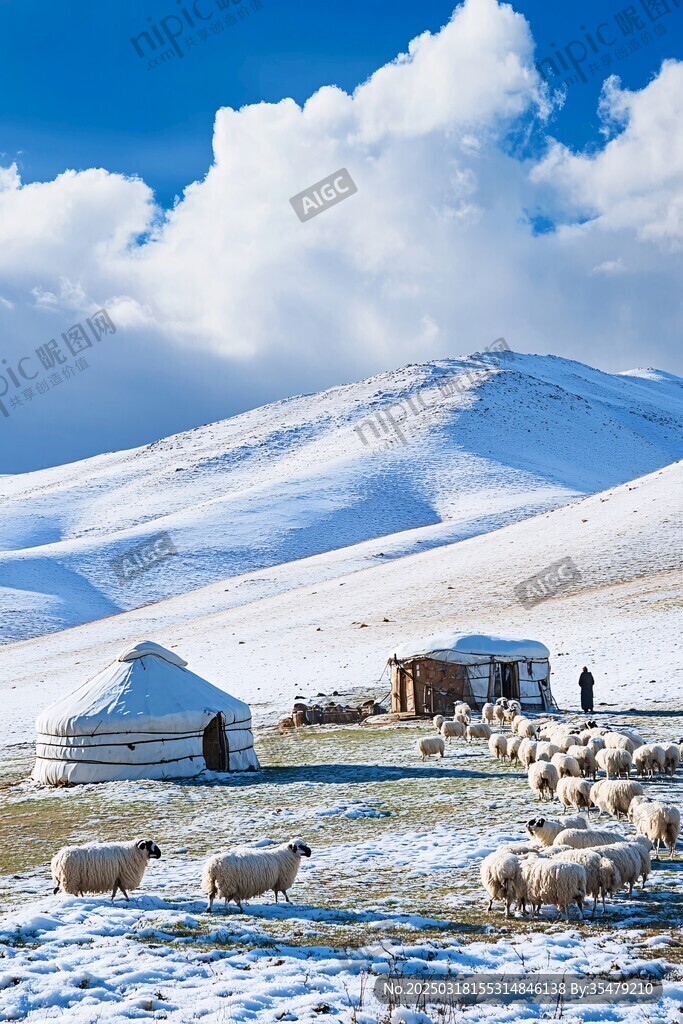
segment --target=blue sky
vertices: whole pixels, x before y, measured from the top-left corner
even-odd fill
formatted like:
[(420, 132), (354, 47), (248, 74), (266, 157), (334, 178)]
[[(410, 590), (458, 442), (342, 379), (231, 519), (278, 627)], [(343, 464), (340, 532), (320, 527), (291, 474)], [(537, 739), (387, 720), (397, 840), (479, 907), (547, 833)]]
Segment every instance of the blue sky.
[[(612, 372), (643, 365), (683, 372), (683, 298), (683, 0), (516, 0), (512, 7), (492, 0), (438, 0), (315, 4), (299, 0), (123, 0), (56, 4), (34, 0), (0, 0), (0, 474), (24, 471), (134, 446), (277, 399), (346, 383), (406, 364), (470, 353), (503, 336), (513, 349), (575, 358)], [(53, 383), (36, 350), (106, 308), (118, 330), (93, 352), (88, 369)], [(358, 188), (353, 197), (302, 225), (289, 206), (289, 197), (346, 166)], [(534, 67), (554, 63), (562, 90), (549, 90)], [(23, 365), (43, 391), (18, 376)]]
[[(51, 179), (67, 168), (105, 167), (108, 171), (139, 175), (154, 189), (159, 202), (166, 206), (190, 182), (203, 176), (211, 164), (211, 130), (216, 109), (292, 97), (301, 104), (320, 87), (334, 82), (348, 92), (407, 47), (408, 41), (424, 30), (436, 31), (448, 20), (455, 5), (451, 0), (371, 0), (345, 0), (344, 4), (314, 3), (307, 0), (263, 0), (263, 9), (252, 11), (247, 0), (238, 5), (250, 11), (246, 19), (201, 43), (184, 56), (150, 70), (129, 41), (149, 26), (177, 13), (177, 0), (71, 0), (67, 6), (39, 0), (2, 0), (0, 7), (0, 94), (3, 98), (0, 148), (6, 160), (17, 160), (24, 182)], [(540, 59), (553, 54), (552, 44), (562, 50), (574, 41), (587, 47), (589, 55), (583, 63), (589, 81), (569, 90), (566, 104), (553, 120), (555, 136), (573, 146), (600, 145), (597, 99), (605, 76), (618, 72), (627, 88), (643, 88), (664, 57), (683, 57), (683, 9), (660, 19), (668, 31), (600, 72), (588, 75), (591, 53), (581, 26), (591, 34), (602, 21), (612, 25), (602, 35), (622, 43), (641, 38), (640, 30), (625, 36), (615, 24), (615, 16), (632, 8), (650, 26), (640, 3), (606, 0), (519, 0), (511, 5), (530, 21)], [(200, 12), (210, 11), (214, 0), (200, 0)], [(612, 54), (617, 45), (600, 50)]]

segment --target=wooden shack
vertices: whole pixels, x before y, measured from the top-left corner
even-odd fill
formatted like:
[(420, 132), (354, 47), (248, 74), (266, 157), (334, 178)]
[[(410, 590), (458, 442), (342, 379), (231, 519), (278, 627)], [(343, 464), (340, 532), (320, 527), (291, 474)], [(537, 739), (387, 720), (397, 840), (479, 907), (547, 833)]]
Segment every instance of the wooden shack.
[(500, 697), (519, 700), (523, 710), (540, 712), (557, 709), (550, 687), (549, 651), (541, 642), (484, 635), (474, 635), (453, 633), (401, 645), (389, 659), (392, 687), (392, 712), (408, 715), (429, 716), (436, 714), (452, 715), (455, 701), (463, 701), (476, 710)]

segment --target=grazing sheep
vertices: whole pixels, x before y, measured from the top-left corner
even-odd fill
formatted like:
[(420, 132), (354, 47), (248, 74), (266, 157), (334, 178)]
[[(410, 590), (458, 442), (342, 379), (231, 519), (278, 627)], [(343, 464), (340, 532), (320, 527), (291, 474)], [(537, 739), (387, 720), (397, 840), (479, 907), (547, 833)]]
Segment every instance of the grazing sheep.
[(630, 752), (624, 748), (611, 748), (607, 747), (596, 754), (596, 760), (597, 764), (606, 774), (608, 779), (613, 778), (629, 777), (632, 761), (632, 756)]
[(559, 746), (549, 741), (538, 741), (536, 748), (536, 761), (544, 760), (549, 762), (555, 754), (559, 752)]
[(562, 845), (578, 849), (602, 846), (619, 842), (626, 842), (625, 837), (613, 831), (593, 829), (589, 827), (585, 829), (569, 828), (558, 833), (552, 845)]
[(659, 861), (660, 847), (662, 842), (669, 851), (672, 859), (675, 859), (675, 849), (681, 826), (681, 817), (680, 810), (676, 805), (659, 801), (648, 800), (643, 796), (635, 796), (629, 805), (628, 816), (635, 826), (637, 830), (655, 844), (656, 857)]
[(492, 725), (494, 722), (494, 714), (495, 706), (491, 703), (488, 702), (483, 705), (481, 712), (481, 718), (482, 722)]
[(435, 715), (433, 719), (433, 725), (436, 730), (439, 731), (441, 730), (441, 727), (444, 721), (444, 716), (440, 715)]
[(644, 857), (649, 858), (649, 854), (637, 842), (620, 842), (612, 844), (601, 846), (600, 853), (614, 864), (621, 877), (621, 885), (629, 887), (629, 896), (632, 896), (633, 888), (641, 874), (644, 874), (643, 887), (649, 870), (645, 868)]
[(505, 760), (507, 756), (507, 741), (505, 736), (500, 733), (495, 733), (488, 739), (488, 745), (491, 755), (497, 759), (501, 759)]
[(580, 778), (581, 772), (578, 762), (572, 757), (564, 753), (557, 753), (552, 756), (551, 762), (556, 768), (560, 777), (571, 777)]
[(605, 910), (605, 895), (612, 895), (622, 884), (622, 879), (616, 864), (593, 849), (578, 849), (560, 850), (554, 855), (557, 859), (580, 864), (586, 872), (586, 895), (595, 898), (591, 916), (595, 916), (598, 900), (601, 899), (604, 914)]
[(650, 747), (652, 759), (652, 768), (653, 774), (656, 772), (661, 774), (665, 774), (666, 762), (666, 752), (664, 746), (657, 744), (652, 744)]
[(618, 818), (626, 817), (633, 797), (643, 794), (643, 787), (635, 781), (609, 780), (602, 780), (592, 785), (590, 794), (592, 803), (599, 809), (598, 817), (604, 812), (611, 814)]
[(243, 913), (242, 901), (261, 895), (272, 889), (277, 903), (279, 892), (284, 894), (286, 902), (290, 902), (287, 892), (296, 879), (302, 856), (311, 857), (311, 849), (299, 839), (271, 849), (236, 847), (208, 858), (204, 865), (202, 880), (202, 890), (208, 897), (207, 912), (211, 912), (213, 901), (218, 896), (226, 901), (234, 900)]
[(417, 742), (417, 749), (420, 754), (423, 761), (429, 756), (438, 754), (443, 759), (445, 751), (445, 740), (440, 736), (421, 737)]
[(587, 741), (586, 748), (592, 750), (595, 755), (598, 751), (605, 748), (605, 744), (603, 738), (600, 736), (593, 736)]
[(570, 777), (563, 777), (559, 779), (556, 789), (556, 793), (560, 802), (566, 808), (574, 808), (578, 810), (584, 809), (589, 810), (591, 806), (590, 792), (591, 786), (589, 780)]
[(470, 723), (471, 717), (460, 712), (456, 712), (454, 715), (453, 720), (462, 723), (466, 727)]
[(518, 759), (521, 765), (527, 768), (533, 763), (535, 762), (535, 758), (537, 745), (536, 741), (527, 739), (522, 739), (519, 746), (517, 754)]
[(561, 752), (566, 753), (570, 746), (576, 745), (580, 745), (580, 737), (574, 733), (567, 733), (557, 738), (556, 742)]
[(502, 727), (505, 723), (506, 709), (503, 705), (496, 704), (494, 708), (493, 715), (495, 722)]
[(535, 739), (536, 735), (536, 725), (528, 719), (524, 718), (518, 722), (516, 730), (517, 734), (523, 738), (530, 739)]
[(511, 724), (511, 729), (513, 733), (517, 734), (517, 727), (521, 722), (526, 720), (524, 716), (520, 713), (519, 713), (513, 717)]
[(511, 762), (519, 763), (518, 751), (522, 742), (523, 742), (521, 738), (517, 736), (512, 735), (506, 739), (506, 748), (507, 756)]
[(628, 734), (625, 732), (609, 732), (603, 737), (606, 749), (622, 749), (626, 750), (632, 755), (636, 748), (643, 745), (644, 741), (638, 737), (636, 739), (635, 734)]
[(528, 783), (533, 793), (538, 793), (540, 800), (547, 799), (552, 800), (556, 789), (559, 778), (557, 770), (552, 763), (544, 761), (538, 761), (529, 765), (528, 772)]
[(454, 708), (454, 718), (457, 716), (462, 716), (469, 722), (471, 719), (471, 711), (470, 707), (467, 703), (459, 701), (455, 703)]
[(569, 914), (568, 908), (571, 903), (576, 903), (581, 918), (583, 918), (583, 904), (586, 894), (586, 873), (582, 865), (556, 859), (545, 859), (540, 857), (521, 861), (521, 889), (522, 903), (531, 903), (533, 916), (538, 916), (542, 905), (556, 905), (558, 912), (565, 911), (568, 920)]
[(521, 869), (521, 863), (518, 856), (506, 849), (495, 851), (484, 859), (481, 865), (480, 872), (481, 881), (488, 894), (490, 899), (487, 910), (491, 910), (495, 899), (504, 900), (506, 908), (505, 916), (510, 918), (512, 902), (520, 897)]
[(674, 743), (670, 743), (665, 746), (665, 773), (673, 777), (677, 771), (681, 759), (678, 745)]
[(568, 829), (588, 829), (588, 823), (585, 817), (580, 815), (565, 816), (562, 820), (547, 817), (531, 818), (526, 825), (526, 829), (531, 837), (545, 847), (551, 846), (558, 835)]
[(599, 727), (591, 727), (583, 729), (580, 733), (581, 745), (587, 745), (590, 739), (595, 738), (602, 739), (603, 734), (610, 731)]
[(466, 728), (466, 739), (468, 743), (471, 743), (473, 739), (481, 739), (488, 740), (491, 735), (491, 729), (486, 723), (471, 723)]
[(85, 893), (102, 893), (111, 891), (112, 902), (120, 889), (125, 899), (129, 900), (128, 891), (139, 888), (149, 860), (162, 857), (159, 848), (152, 840), (135, 840), (122, 843), (93, 843), (80, 846), (69, 846), (61, 848), (51, 861), (51, 873), (55, 883), (54, 894), (60, 891), (79, 896)]
[(652, 777), (653, 773), (653, 765), (652, 750), (650, 745), (643, 745), (635, 750), (633, 757), (633, 762), (637, 775), (642, 778), (648, 777)]
[(597, 771), (597, 764), (595, 754), (591, 748), (583, 745), (571, 745), (567, 751), (567, 755), (573, 757), (577, 762), (583, 777), (595, 779)]
[(443, 738), (449, 740), (454, 737), (457, 738), (461, 738), (465, 736), (466, 728), (462, 721), (452, 720), (454, 721), (444, 721), (441, 727), (441, 734)]

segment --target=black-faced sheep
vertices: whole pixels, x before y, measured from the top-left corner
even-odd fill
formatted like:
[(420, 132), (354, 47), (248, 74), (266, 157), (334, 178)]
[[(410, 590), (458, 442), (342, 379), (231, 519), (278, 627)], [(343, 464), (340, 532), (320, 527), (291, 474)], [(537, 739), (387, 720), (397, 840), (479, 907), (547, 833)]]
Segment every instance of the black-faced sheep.
[(127, 843), (98, 843), (64, 847), (52, 858), (51, 867), (52, 876), (55, 883), (54, 894), (60, 891), (79, 896), (88, 893), (102, 893), (111, 891), (112, 902), (120, 889), (125, 899), (129, 900), (128, 891), (138, 889), (150, 859), (160, 859), (161, 853), (158, 846), (152, 840), (135, 840)]
[(566, 815), (562, 820), (548, 817), (531, 818), (526, 825), (526, 830), (533, 839), (545, 847), (551, 846), (558, 834), (568, 829), (588, 829), (588, 823), (585, 817), (581, 815)]
[(297, 840), (279, 846), (273, 849), (237, 848), (211, 856), (204, 864), (201, 888), (208, 898), (207, 912), (211, 912), (213, 902), (216, 897), (235, 901), (242, 912), (242, 902), (273, 890), (276, 903), (280, 892), (284, 895), (286, 901), (290, 902), (287, 892), (296, 879), (302, 857), (311, 857), (311, 848), (301, 841)]

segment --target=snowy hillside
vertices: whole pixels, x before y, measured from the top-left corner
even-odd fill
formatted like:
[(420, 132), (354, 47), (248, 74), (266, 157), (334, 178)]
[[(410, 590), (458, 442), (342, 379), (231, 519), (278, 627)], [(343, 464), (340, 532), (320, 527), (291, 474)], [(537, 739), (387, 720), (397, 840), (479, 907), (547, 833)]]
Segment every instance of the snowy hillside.
[[(35, 711), (90, 678), (132, 641), (151, 638), (183, 655), (195, 671), (251, 703), (257, 723), (291, 707), (294, 696), (373, 685), (383, 671), (387, 657), (401, 641), (452, 629), (541, 639), (551, 650), (553, 691), (562, 705), (576, 706), (578, 670), (590, 663), (596, 680), (596, 700), (615, 707), (670, 702), (683, 691), (680, 620), (683, 574), (680, 557), (683, 462), (641, 479), (488, 534), (415, 555), (332, 578), (342, 565), (374, 558), (385, 542), (370, 542), (358, 550), (319, 556), (227, 582), (112, 618), (0, 649), (0, 697), (5, 709), (4, 742), (31, 742)], [(528, 609), (517, 602), (514, 586), (568, 555), (582, 577), (568, 591)]]
[[(32, 637), (189, 592), (210, 583), (259, 570), (274, 579), (273, 566), (346, 547), (317, 565), (321, 578), (477, 535), (652, 471), (679, 458), (683, 450), (683, 391), (681, 379), (654, 370), (609, 375), (573, 361), (503, 352), (495, 365), (474, 357), (413, 366), (315, 395), (290, 399), (133, 450), (21, 476), (0, 477), (0, 643)], [(113, 564), (135, 546), (164, 531), (177, 553), (134, 576), (122, 578)], [(258, 597), (287, 587), (288, 573), (276, 583), (251, 582)], [(381, 545), (363, 543), (383, 537)]]

